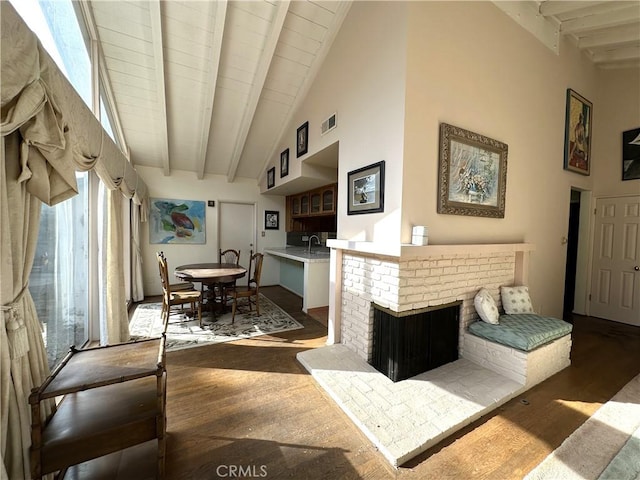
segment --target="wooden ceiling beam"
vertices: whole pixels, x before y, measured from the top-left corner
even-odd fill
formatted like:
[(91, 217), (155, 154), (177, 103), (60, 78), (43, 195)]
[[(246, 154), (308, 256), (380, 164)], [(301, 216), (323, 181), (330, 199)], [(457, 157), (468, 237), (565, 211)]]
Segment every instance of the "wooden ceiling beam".
[(582, 32), (621, 26), (631, 24), (637, 22), (640, 6), (635, 5), (625, 8), (619, 9), (605, 13), (590, 15), (569, 20), (563, 21), (561, 25), (561, 33), (578, 35)]
[(211, 47), (211, 52), (208, 58), (208, 64), (207, 75), (203, 80), (204, 86), (203, 108), (201, 122), (197, 169), (196, 175), (198, 179), (203, 179), (205, 171), (212, 119), (221, 54), (225, 22), (227, 13), (228, 0), (218, 0), (215, 4), (215, 21), (214, 28), (210, 35)]
[[(352, 5), (352, 1), (341, 1), (336, 3), (338, 6), (335, 13), (333, 23), (329, 28), (329, 36), (323, 42), (296, 96), (282, 125), (279, 135), (276, 136), (272, 146), (267, 153), (263, 161), (263, 166), (260, 174), (257, 178), (258, 182), (265, 177), (268, 169), (272, 164), (272, 159), (281, 145), (285, 130), (293, 119), (293, 117), (306, 97), (339, 31), (344, 20)], [(280, 160), (278, 155), (277, 162), (278, 166)]]
[(609, 4), (616, 3), (611, 1), (565, 1), (547, 0), (540, 3), (539, 10), (540, 14), (544, 16), (569, 16), (574, 12), (580, 12), (580, 16), (583, 16), (587, 14), (598, 13), (597, 8), (611, 8), (606, 5)]
[(630, 46), (637, 43), (640, 43), (640, 22), (638, 24), (627, 28), (623, 27), (614, 30), (596, 34), (588, 35), (579, 38), (578, 43), (578, 47), (582, 49), (597, 49), (621, 46)]
[(156, 99), (158, 107), (160, 111), (160, 148), (163, 172), (165, 176), (170, 176), (169, 149), (169, 144), (167, 118), (167, 102), (164, 71), (163, 32), (162, 25), (161, 4), (160, 0), (154, 0), (149, 3), (150, 21), (153, 47), (156, 84)]
[(604, 51), (595, 53), (592, 58), (595, 64), (602, 63), (636, 61), (640, 59), (640, 46), (633, 46), (631, 47), (621, 48), (611, 51)]
[(277, 2), (277, 9), (268, 38), (266, 39), (265, 44), (249, 95), (247, 105), (245, 109), (235, 143), (231, 160), (227, 176), (228, 182), (233, 182), (235, 178), (237, 170), (244, 147), (257, 107), (265, 82), (278, 42), (290, 4), (289, 0)]

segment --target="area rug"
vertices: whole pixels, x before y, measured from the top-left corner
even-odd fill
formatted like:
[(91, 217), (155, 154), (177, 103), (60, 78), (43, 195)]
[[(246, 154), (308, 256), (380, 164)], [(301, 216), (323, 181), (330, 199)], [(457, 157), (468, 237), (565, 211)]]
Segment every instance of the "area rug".
[(554, 451), (526, 476), (524, 480), (567, 480), (571, 479), (600, 480), (633, 480), (640, 479), (640, 408), (640, 374), (632, 380), (611, 399), (601, 407)]
[[(259, 299), (261, 316), (257, 315), (255, 308), (250, 313), (245, 305), (239, 304), (233, 325), (230, 312), (214, 317), (210, 315), (203, 315), (203, 327), (201, 328), (197, 319), (191, 319), (181, 314), (171, 314), (166, 334), (166, 350), (170, 351), (249, 338), (267, 334), (271, 334), (304, 328), (303, 326), (270, 300), (260, 294)], [(161, 303), (145, 303), (137, 306), (130, 323), (130, 333), (133, 339), (156, 337), (161, 335), (163, 328), (161, 316)]]

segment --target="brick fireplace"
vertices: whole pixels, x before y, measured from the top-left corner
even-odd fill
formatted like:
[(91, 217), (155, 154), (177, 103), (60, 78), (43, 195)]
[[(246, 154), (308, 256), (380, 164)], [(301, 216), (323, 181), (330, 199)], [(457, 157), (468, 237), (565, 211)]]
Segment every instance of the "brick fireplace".
[(459, 245), (403, 246), (394, 252), (375, 248), (372, 244), (335, 240), (329, 242), (332, 249), (332, 267), (337, 282), (330, 298), (329, 323), (329, 343), (342, 343), (367, 362), (372, 361), (372, 353), (374, 326), (374, 303), (395, 312), (404, 312), (460, 302), (459, 339), (458, 343), (460, 356), (464, 356), (464, 333), (467, 326), (478, 318), (473, 303), (474, 296), (481, 287), (487, 288), (499, 303), (499, 286), (527, 282), (529, 252), (534, 248), (529, 244)]

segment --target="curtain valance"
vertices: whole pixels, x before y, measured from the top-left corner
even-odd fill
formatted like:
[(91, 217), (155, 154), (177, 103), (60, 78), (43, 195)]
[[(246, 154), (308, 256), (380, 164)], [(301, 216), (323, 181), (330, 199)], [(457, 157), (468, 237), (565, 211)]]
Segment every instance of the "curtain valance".
[(19, 180), (26, 182), (28, 192), (50, 206), (69, 198), (77, 193), (75, 172), (93, 169), (109, 189), (119, 189), (126, 198), (133, 198), (135, 203), (141, 206), (142, 218), (146, 218), (146, 211), (148, 194), (146, 185), (128, 160), (109, 136), (42, 46), (35, 35), (26, 25), (9, 2), (1, 2), (1, 59), (0, 78), (1, 116), (0, 133), (5, 136), (18, 129), (24, 141), (21, 150), (21, 171)]

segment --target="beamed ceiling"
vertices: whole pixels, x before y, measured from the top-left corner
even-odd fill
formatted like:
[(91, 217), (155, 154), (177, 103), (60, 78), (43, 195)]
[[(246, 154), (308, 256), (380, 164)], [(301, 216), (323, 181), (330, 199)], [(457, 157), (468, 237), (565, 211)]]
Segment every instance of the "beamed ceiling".
[[(103, 71), (110, 84), (103, 93), (114, 107), (121, 124), (114, 127), (122, 132), (133, 164), (161, 168), (167, 176), (175, 169), (193, 172), (200, 180), (206, 174), (223, 175), (232, 183), (238, 176), (260, 180), (280, 144), (286, 126), (307, 93), (350, 7), (352, 2), (314, 0), (200, 1), (185, 0), (101, 1), (80, 0), (80, 9), (99, 45), (99, 53), (104, 58)], [(542, 1), (506, 2), (533, 15), (536, 28), (524, 26), (552, 48), (559, 35), (567, 35), (596, 64), (606, 68), (640, 64), (640, 1), (585, 2), (548, 0)], [(502, 10), (504, 2), (495, 2)]]

